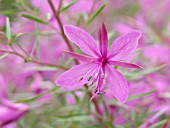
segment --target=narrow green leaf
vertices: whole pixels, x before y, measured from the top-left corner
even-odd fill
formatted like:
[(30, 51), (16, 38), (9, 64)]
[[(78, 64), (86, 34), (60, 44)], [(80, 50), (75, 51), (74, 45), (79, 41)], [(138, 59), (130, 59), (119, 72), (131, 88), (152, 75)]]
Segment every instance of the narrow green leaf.
[(142, 71), (142, 75), (146, 75), (159, 70), (166, 67), (165, 63), (164, 65), (159, 66), (152, 69), (147, 70), (143, 72)]
[(112, 128), (113, 124), (112, 126), (112, 120), (110, 119), (109, 110), (108, 109), (105, 101), (102, 101), (102, 103), (104, 107), (104, 109), (107, 119), (104, 119), (104, 120), (101, 118), (105, 123), (108, 127), (108, 128)]
[(69, 60), (65, 62), (66, 64), (64, 65), (68, 66), (70, 65), (70, 63), (75, 59), (71, 58), (69, 59), (67, 59)]
[(44, 66), (40, 66), (38, 67), (32, 67), (28, 68), (31, 70), (40, 71), (55, 71), (59, 68), (55, 67)]
[(140, 76), (145, 76), (146, 75), (160, 70), (161, 69), (165, 68), (166, 66), (166, 64), (153, 68), (139, 72), (140, 73), (126, 74), (125, 73), (126, 78), (131, 79), (136, 79), (142, 77)]
[(30, 102), (35, 101), (41, 97), (42, 96), (46, 94), (40, 94), (26, 99), (16, 101), (15, 103), (26, 103)]
[(163, 120), (149, 127), (150, 128), (161, 128), (161, 126), (168, 120), (166, 119), (164, 120)]
[(126, 104), (120, 104), (117, 100), (114, 100), (110, 101), (106, 101), (106, 104), (109, 105), (113, 105), (126, 108), (127, 107)]
[(8, 56), (9, 54), (10, 53), (7, 53), (3, 54), (1, 57), (0, 55), (0, 60), (1, 60)]
[(16, 14), (22, 11), (20, 10), (3, 10), (5, 11), (0, 11), (0, 14), (7, 15), (11, 15)]
[(14, 38), (12, 42), (12, 44), (16, 43), (16, 41), (19, 37), (23, 35), (23, 33), (18, 33)]
[(70, 7), (79, 1), (80, 0), (74, 0), (72, 1), (65, 6), (61, 9), (61, 12), (63, 12), (67, 11)]
[(157, 89), (153, 89), (153, 90), (143, 93), (137, 95), (133, 95), (128, 97), (127, 101), (129, 101), (141, 98), (151, 94), (157, 91)]
[(107, 117), (108, 119), (109, 117), (109, 110), (107, 108), (105, 101), (102, 101), (104, 107), (105, 113)]
[(104, 4), (96, 11), (95, 11), (89, 19), (86, 26), (87, 27), (91, 24), (96, 17), (100, 14), (107, 4), (106, 3)]
[(36, 59), (39, 60), (40, 54), (40, 47), (39, 40), (39, 36), (36, 36)]
[(59, 88), (56, 86), (54, 88), (45, 92), (41, 94), (36, 95), (29, 98), (16, 101), (14, 102), (17, 103), (26, 103), (30, 102), (35, 101), (43, 96), (47, 94), (57, 92), (55, 91)]
[(93, 118), (88, 115), (84, 115), (76, 114), (78, 115), (74, 115), (60, 116), (56, 116), (58, 122), (59, 121), (82, 121), (89, 120), (93, 120)]
[(84, 18), (82, 14), (80, 14), (77, 21), (76, 25), (79, 26), (81, 26), (79, 25), (83, 22), (81, 21), (84, 21)]
[(12, 31), (11, 30), (9, 17), (7, 17), (6, 20), (6, 34), (8, 38), (8, 40), (11, 40)]
[(79, 97), (73, 92), (70, 93), (74, 96), (74, 98), (76, 101), (76, 103), (79, 103), (80, 101)]
[[(137, 95), (133, 95), (128, 97), (126, 102), (133, 100), (134, 100), (144, 97), (157, 91), (158, 90), (154, 89), (153, 90), (143, 93)], [(125, 107), (125, 104), (118, 104), (120, 103), (116, 100), (112, 101), (108, 101), (106, 102), (107, 104), (116, 105), (123, 107)]]
[(39, 60), (40, 56), (40, 48), (39, 39), (40, 31), (39, 26), (40, 25), (36, 24), (36, 40), (35, 44), (36, 52), (36, 59)]
[(51, 93), (55, 93), (59, 88), (59, 86), (53, 86), (55, 87), (47, 92)]
[(32, 58), (34, 56), (34, 52), (36, 47), (36, 40), (31, 51), (30, 57)]
[(42, 20), (41, 19), (30, 15), (24, 14), (21, 15), (21, 16), (32, 20), (42, 24), (47, 24), (47, 22)]

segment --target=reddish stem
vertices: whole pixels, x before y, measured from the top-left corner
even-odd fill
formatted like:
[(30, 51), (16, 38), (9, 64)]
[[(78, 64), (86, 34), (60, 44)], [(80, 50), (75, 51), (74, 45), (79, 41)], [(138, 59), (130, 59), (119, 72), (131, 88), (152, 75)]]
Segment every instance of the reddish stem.
[[(60, 15), (61, 0), (60, 3), (60, 8), (59, 6), (58, 11), (56, 11), (54, 6), (52, 2), (52, 0), (48, 0), (48, 2), (50, 6), (57, 21), (59, 25), (63, 39), (64, 39), (70, 51), (74, 52), (74, 50), (71, 45), (67, 37), (65, 36), (63, 28), (63, 25), (59, 15)], [(99, 115), (103, 115), (102, 114), (99, 108), (97, 101), (94, 99), (92, 101), (95, 107), (96, 111)], [(103, 123), (100, 117), (98, 118), (97, 118), (99, 122), (103, 124)], [(90, 92), (88, 92), (88, 94), (91, 98), (93, 94)], [(76, 64), (78, 64), (80, 63), (76, 60), (74, 60)], [(85, 86), (88, 90), (88, 86), (86, 85)]]
[[(74, 50), (71, 45), (68, 39), (65, 35), (64, 33), (63, 24), (60, 18), (60, 17), (59, 13), (60, 15), (59, 11), (61, 6), (61, 1), (60, 3), (60, 7), (59, 5), (58, 11), (56, 11), (54, 6), (52, 2), (52, 0), (48, 0), (48, 2), (52, 10), (56, 20), (57, 20), (59, 27), (61, 31), (61, 34), (66, 43), (68, 47), (71, 52), (74, 52)], [(77, 65), (78, 63), (78, 62), (75, 58), (74, 60)]]
[[(67, 70), (67, 68), (61, 65), (56, 65), (42, 62), (35, 60), (31, 60), (27, 62), (29, 62), (34, 63), (45, 66), (48, 66), (60, 68), (66, 70)], [(0, 52), (8, 53), (16, 55), (24, 59), (25, 61), (26, 58), (22, 55), (19, 53), (15, 51), (11, 51), (3, 50), (0, 49)]]

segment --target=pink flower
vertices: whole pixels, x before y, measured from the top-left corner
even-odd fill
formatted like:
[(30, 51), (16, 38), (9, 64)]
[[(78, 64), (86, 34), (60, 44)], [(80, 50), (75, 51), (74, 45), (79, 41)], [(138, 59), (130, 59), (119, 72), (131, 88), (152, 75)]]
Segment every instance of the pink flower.
[(19, 103), (13, 103), (10, 101), (3, 98), (1, 98), (0, 103), (0, 127), (2, 128), (2, 126), (4, 126), (16, 121), (22, 117), (29, 111), (29, 107), (27, 105)]
[(29, 106), (25, 104), (19, 103), (14, 103), (6, 98), (8, 98), (8, 87), (4, 78), (3, 75), (0, 75), (0, 84), (1, 82), (0, 89), (0, 128), (6, 128), (11, 126), (11, 128), (12, 128), (11, 122), (12, 123), (14, 123), (25, 115), (29, 110)]
[(158, 44), (153, 44), (155, 45), (150, 45), (149, 47), (149, 45), (144, 49), (144, 53), (143, 54), (146, 58), (150, 60), (151, 64), (155, 64), (153, 63), (157, 64), (158, 62), (163, 63), (168, 63), (170, 60), (170, 55), (169, 57), (170, 52), (169, 48), (166, 46)]
[(99, 47), (96, 43), (96, 42), (93, 37), (90, 36), (87, 32), (80, 28), (69, 25), (65, 25), (64, 27), (64, 31), (67, 37), (72, 41), (85, 53), (89, 55), (89, 56), (79, 54), (71, 52), (65, 52), (67, 53), (76, 59), (77, 59), (84, 62), (84, 63), (78, 65), (63, 73), (56, 81), (57, 85), (72, 89), (80, 86), (85, 84), (89, 82), (91, 82), (90, 86), (97, 82), (94, 92), (94, 96), (105, 93), (101, 91), (108, 85), (114, 97), (116, 97), (120, 103), (124, 103), (125, 102), (128, 95), (128, 85), (126, 80), (122, 74), (118, 71), (112, 68), (112, 66), (119, 66), (131, 68), (140, 68), (139, 66), (131, 63), (122, 62), (121, 60), (128, 58), (131, 53), (137, 48), (139, 38), (141, 37), (141, 33), (138, 31), (133, 31), (116, 39), (112, 44), (110, 48), (110, 50), (108, 50), (108, 41), (107, 32), (104, 24), (102, 24), (102, 28), (100, 32), (100, 42)]

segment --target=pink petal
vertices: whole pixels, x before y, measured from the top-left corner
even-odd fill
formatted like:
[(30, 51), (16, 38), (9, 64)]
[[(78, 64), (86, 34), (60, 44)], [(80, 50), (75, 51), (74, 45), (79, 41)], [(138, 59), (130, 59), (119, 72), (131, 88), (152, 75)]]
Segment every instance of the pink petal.
[(106, 80), (111, 92), (117, 99), (121, 104), (125, 103), (126, 100), (128, 96), (128, 85), (126, 80), (122, 74), (118, 71), (112, 68), (112, 67), (108, 65), (107, 64), (105, 68), (107, 75), (107, 76)]
[(103, 22), (102, 24), (102, 28), (100, 32), (100, 51), (103, 56), (107, 56), (108, 40), (106, 27), (105, 26)]
[(63, 51), (66, 53), (70, 55), (74, 58), (81, 61), (86, 62), (92, 62), (98, 59), (91, 57), (80, 54), (74, 53), (75, 52)]
[(79, 46), (80, 49), (85, 53), (89, 55), (97, 57), (100, 56), (99, 48), (98, 47), (93, 37), (88, 33), (84, 30), (78, 27), (73, 26), (69, 25), (64, 25), (64, 32), (68, 38), (69, 39), (74, 43)]
[(108, 63), (114, 66), (120, 66), (130, 68), (137, 68), (144, 69), (138, 65), (130, 63), (123, 62), (115, 61), (109, 61)]
[(93, 76), (97, 71), (98, 65), (94, 63), (85, 63), (75, 66), (69, 70), (60, 75), (58, 79), (57, 78), (56, 83), (58, 86), (62, 86), (69, 89), (75, 89), (75, 88), (83, 85), (87, 83), (90, 76)]
[(1, 98), (0, 101), (1, 105), (0, 106), (0, 127), (2, 128), (2, 126), (4, 126), (13, 122), (19, 119), (29, 111), (29, 107), (25, 104), (19, 103), (13, 103), (10, 101), (4, 98)]
[(108, 57), (109, 58), (113, 60), (123, 60), (130, 56), (131, 54), (137, 47), (139, 38), (141, 37), (141, 35), (140, 31), (134, 30), (136, 31), (133, 31), (125, 35), (121, 36), (115, 40), (112, 44), (109, 52)]

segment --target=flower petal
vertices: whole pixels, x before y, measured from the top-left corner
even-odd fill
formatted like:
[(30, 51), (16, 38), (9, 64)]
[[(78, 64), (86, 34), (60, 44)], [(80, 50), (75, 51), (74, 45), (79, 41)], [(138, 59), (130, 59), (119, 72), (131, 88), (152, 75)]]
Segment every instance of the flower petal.
[(105, 26), (103, 22), (102, 24), (102, 28), (99, 34), (100, 44), (100, 51), (103, 56), (107, 56), (108, 43), (108, 39), (106, 27)]
[(113, 61), (111, 61), (107, 62), (111, 65), (116, 66), (120, 66), (130, 68), (137, 68), (144, 69), (138, 65), (130, 63), (125, 62)]
[(137, 47), (139, 38), (141, 37), (141, 35), (140, 31), (134, 30), (136, 31), (133, 31), (125, 35), (121, 36), (114, 41), (111, 46), (108, 56), (109, 59), (116, 60), (123, 60), (127, 58)]
[(64, 25), (64, 32), (68, 38), (69, 39), (74, 43), (85, 53), (89, 55), (97, 57), (100, 56), (99, 48), (98, 47), (93, 37), (88, 33), (84, 30), (78, 27), (73, 26), (69, 25)]
[(86, 56), (81, 54), (73, 53), (75, 52), (63, 51), (67, 54), (68, 54), (74, 58), (81, 61), (86, 62), (92, 62), (98, 59), (95, 59), (97, 58)]
[(94, 63), (85, 63), (75, 66), (69, 70), (60, 75), (58, 79), (57, 78), (56, 83), (58, 86), (62, 86), (68, 89), (72, 89), (71, 90), (76, 88), (77, 87), (81, 86), (87, 83), (89, 78), (89, 76), (94, 76), (94, 75), (97, 71), (98, 65)]
[(128, 85), (126, 80), (122, 74), (118, 71), (112, 68), (112, 67), (108, 65), (107, 64), (105, 68), (107, 75), (107, 76), (106, 80), (111, 92), (118, 100), (121, 104), (125, 103), (126, 100), (128, 96)]
[(1, 98), (0, 101), (1, 105), (0, 103), (0, 126), (1, 128), (6, 125), (11, 123), (19, 119), (29, 111), (29, 107), (25, 104), (19, 103), (13, 103), (10, 101), (4, 98)]

